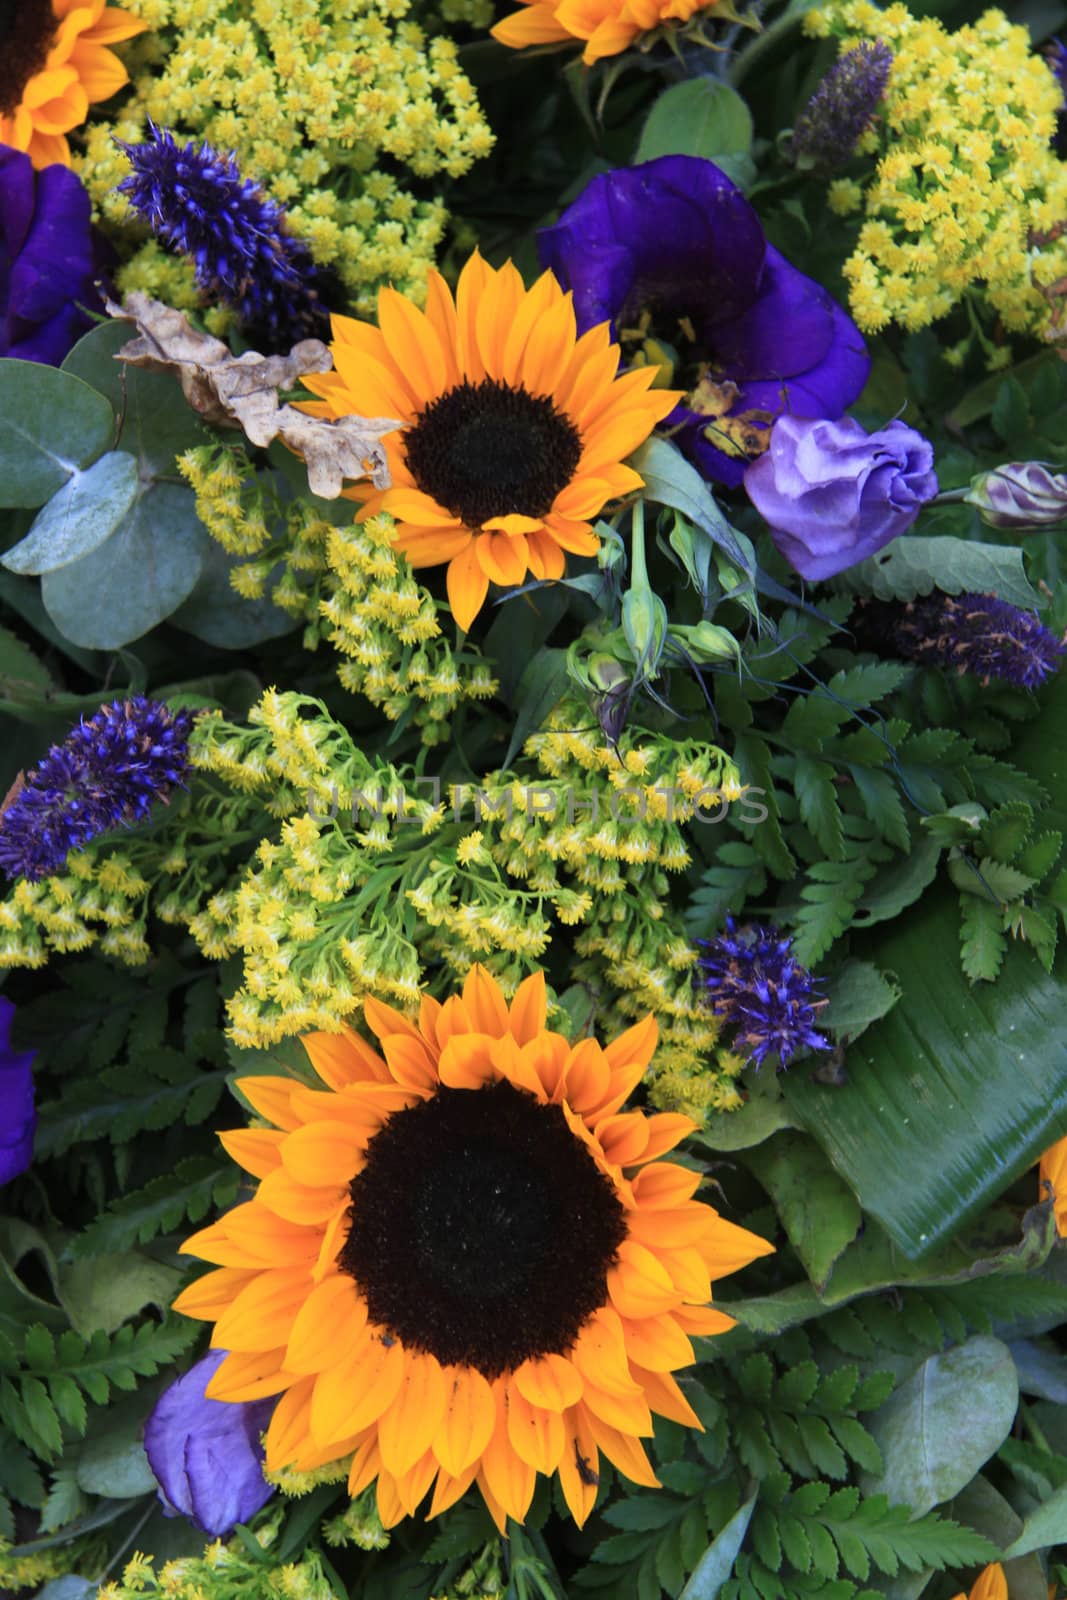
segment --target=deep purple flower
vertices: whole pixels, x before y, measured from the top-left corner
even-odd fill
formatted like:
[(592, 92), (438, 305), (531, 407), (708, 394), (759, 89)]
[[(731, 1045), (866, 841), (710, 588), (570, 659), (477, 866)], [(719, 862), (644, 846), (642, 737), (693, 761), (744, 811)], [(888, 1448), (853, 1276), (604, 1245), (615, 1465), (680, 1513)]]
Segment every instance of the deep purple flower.
[(831, 1043), (815, 1029), (816, 1011), (824, 1002), (818, 992), (818, 980), (792, 956), (793, 937), (781, 935), (775, 926), (754, 924), (738, 930), (732, 917), (727, 917), (726, 932), (711, 941), (699, 941), (709, 952), (698, 960), (698, 980), (714, 1013), (735, 1031), (730, 1048), (747, 1054), (758, 1069), (772, 1052), (785, 1067), (799, 1049), (828, 1050)]
[(732, 181), (712, 162), (688, 156), (669, 156), (595, 177), (555, 225), (539, 232), (541, 261), (573, 295), (580, 332), (609, 319), (629, 356), (649, 336), (676, 349), (678, 358), (672, 383), (689, 391), (663, 424), (707, 478), (739, 485), (749, 460), (765, 448), (770, 423), (781, 414), (836, 418), (861, 393), (870, 360), (857, 327), (821, 286), (791, 265), (767, 240), (755, 211)]
[(323, 279), (306, 245), (288, 233), (284, 209), (251, 180), (243, 178), (234, 156), (218, 153), (207, 144), (178, 146), (172, 134), (149, 123), (150, 138), (138, 146), (118, 141), (133, 165), (133, 173), (117, 186), (166, 246), (193, 259), (200, 289), (234, 307), (244, 331), (268, 349), (288, 351), (297, 341), (311, 336), (329, 338), (329, 317), (321, 298)]
[(89, 197), (77, 176), (64, 165), (51, 165), (35, 172), (28, 155), (0, 144), (0, 356), (59, 365), (82, 334), (91, 326), (90, 310), (103, 310), (94, 282), (107, 264), (107, 249), (91, 226)]
[(1027, 689), (1035, 689), (1057, 670), (1065, 649), (1064, 643), (1031, 613), (993, 596), (966, 593), (955, 597), (937, 592), (903, 606), (869, 601), (861, 612), (860, 627), (869, 628), (868, 616), (881, 637), (903, 658), (972, 675), (984, 680), (994, 679)]
[(37, 1051), (16, 1052), (11, 1048), (10, 1031), (16, 1008), (10, 1000), (0, 996), (0, 1184), (7, 1183), (26, 1169), (32, 1158), (36, 1116), (32, 1067)]
[(747, 494), (769, 525), (775, 545), (801, 576), (813, 580), (830, 577), (873, 555), (912, 524), (922, 507), (938, 493), (931, 445), (922, 435), (898, 420), (869, 435), (856, 421), (782, 417), (774, 426), (768, 451), (745, 471), (744, 483)]
[(218, 1537), (228, 1534), (236, 1524), (246, 1522), (270, 1500), (274, 1490), (261, 1473), (264, 1452), (259, 1439), (268, 1426), (275, 1403), (274, 1397), (252, 1402), (224, 1402), (207, 1398), (204, 1390), (228, 1352), (214, 1349), (162, 1393), (145, 1425), (144, 1442), (149, 1464), (160, 1485), (165, 1505), (191, 1518), (203, 1532)]
[(839, 170), (848, 164), (862, 135), (870, 125), (876, 108), (884, 94), (893, 61), (892, 53), (883, 40), (863, 42), (842, 54), (826, 74), (798, 119), (793, 131), (793, 156), (829, 170)]
[(100, 833), (144, 820), (156, 800), (167, 800), (175, 787), (182, 786), (188, 763), (188, 740), (193, 718), (187, 711), (172, 712), (164, 703), (138, 696), (108, 704), (73, 729), (64, 743), (52, 747), (0, 811), (0, 873), (36, 881), (62, 869), (69, 851), (80, 848)]
[(1056, 129), (1053, 138), (1053, 147), (1062, 160), (1067, 154), (1067, 47), (1059, 37), (1052, 37), (1042, 49), (1047, 63), (1059, 83), (1064, 104), (1057, 114)]

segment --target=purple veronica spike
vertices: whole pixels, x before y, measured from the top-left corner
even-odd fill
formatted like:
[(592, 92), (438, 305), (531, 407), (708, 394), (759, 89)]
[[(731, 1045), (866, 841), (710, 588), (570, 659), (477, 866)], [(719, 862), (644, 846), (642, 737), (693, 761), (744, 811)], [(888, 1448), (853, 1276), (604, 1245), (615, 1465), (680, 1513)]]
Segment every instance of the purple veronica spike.
[(76, 175), (63, 165), (51, 165), (36, 173), (25, 153), (0, 144), (0, 356), (59, 365), (80, 336), (92, 325), (89, 312), (103, 309), (94, 283), (109, 263), (110, 251), (90, 224), (90, 198)]
[(263, 1449), (259, 1439), (267, 1427), (276, 1401), (272, 1398), (251, 1402), (227, 1402), (206, 1398), (205, 1388), (228, 1352), (214, 1349), (164, 1392), (145, 1424), (144, 1443), (150, 1466), (160, 1485), (164, 1505), (191, 1518), (203, 1532), (221, 1538), (239, 1523), (246, 1522), (265, 1505), (275, 1491), (262, 1475)]
[(154, 800), (167, 801), (174, 788), (182, 786), (188, 764), (188, 740), (193, 718), (187, 711), (172, 712), (163, 703), (139, 696), (107, 705), (75, 727), (62, 745), (54, 745), (0, 811), (0, 870), (10, 876), (38, 880), (62, 869), (69, 851), (80, 848), (97, 835), (147, 818)]
[(16, 1052), (11, 1048), (10, 1031), (16, 1009), (12, 1001), (0, 996), (0, 1184), (7, 1183), (26, 1169), (31, 1163), (36, 1120), (32, 1067), (37, 1051)]
[(736, 185), (713, 162), (689, 156), (669, 156), (596, 176), (555, 225), (539, 232), (540, 260), (573, 295), (579, 333), (609, 319), (626, 349), (646, 337), (675, 346), (679, 357), (671, 386), (689, 388), (685, 399), (661, 424), (707, 478), (737, 486), (750, 460), (764, 451), (772, 422), (780, 415), (837, 419), (863, 390), (870, 364), (862, 336), (845, 312), (818, 283), (792, 266), (766, 239), (757, 214)]
[(738, 930), (732, 918), (727, 917), (726, 932), (711, 941), (701, 941), (709, 953), (698, 961), (702, 987), (714, 1013), (735, 1030), (731, 1048), (748, 1053), (757, 1068), (774, 1052), (785, 1067), (799, 1049), (828, 1050), (831, 1042), (814, 1028), (817, 1010), (824, 1002), (818, 994), (817, 980), (792, 957), (792, 936), (782, 936), (775, 926), (754, 924)]
[(839, 170), (847, 165), (860, 138), (870, 124), (876, 108), (884, 94), (893, 61), (892, 52), (882, 40), (864, 42), (840, 56), (824, 77), (796, 123), (793, 134), (793, 155), (830, 170)]
[(150, 138), (138, 146), (118, 141), (133, 165), (133, 173), (118, 186), (165, 246), (192, 257), (202, 291), (233, 306), (245, 331), (270, 350), (286, 350), (307, 336), (329, 338), (329, 317), (320, 297), (324, 283), (306, 245), (287, 232), (285, 211), (252, 180), (242, 178), (235, 156), (218, 153), (207, 144), (178, 146), (170, 132), (149, 123)]
[(893, 644), (903, 657), (973, 675), (983, 680), (996, 679), (1030, 690), (1037, 688), (1057, 670), (1066, 645), (1030, 612), (988, 595), (967, 594), (955, 597), (937, 593), (910, 603), (905, 609), (871, 606), (885, 614), (879, 625), (885, 631), (886, 619), (891, 619)]

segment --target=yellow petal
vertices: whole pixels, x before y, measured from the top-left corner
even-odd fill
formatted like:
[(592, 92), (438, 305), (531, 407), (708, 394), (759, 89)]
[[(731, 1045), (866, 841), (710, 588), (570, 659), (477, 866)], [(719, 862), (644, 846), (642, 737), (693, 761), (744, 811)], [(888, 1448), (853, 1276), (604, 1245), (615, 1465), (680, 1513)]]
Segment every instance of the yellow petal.
[(366, 1305), (352, 1278), (347, 1273), (334, 1273), (310, 1289), (298, 1313), (291, 1330), (285, 1355), (285, 1364), (289, 1370), (303, 1374), (318, 1374), (338, 1359), (338, 1354), (360, 1336), (367, 1320)]

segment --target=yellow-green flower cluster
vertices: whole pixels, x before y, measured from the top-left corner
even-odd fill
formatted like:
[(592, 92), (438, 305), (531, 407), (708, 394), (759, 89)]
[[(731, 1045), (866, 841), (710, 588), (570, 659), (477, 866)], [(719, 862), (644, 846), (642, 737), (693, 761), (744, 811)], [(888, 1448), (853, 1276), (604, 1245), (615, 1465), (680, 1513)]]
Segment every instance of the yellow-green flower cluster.
[(100, 855), (92, 850), (70, 854), (64, 872), (36, 882), (18, 879), (7, 899), (0, 902), (0, 968), (36, 968), (46, 964), (49, 952), (68, 954), (96, 945), (101, 952), (134, 966), (142, 964), (151, 955), (146, 935), (149, 884), (136, 867), (129, 851), (119, 848)]
[[(938, 320), (964, 298), (991, 306), (1007, 330), (1043, 334), (1050, 326), (1052, 311), (1046, 290), (1067, 271), (1067, 247), (1057, 237), (1067, 212), (1067, 168), (1050, 147), (1063, 94), (1049, 66), (1033, 53), (1026, 27), (1011, 24), (1000, 10), (988, 10), (977, 21), (950, 34), (936, 17), (915, 18), (900, 2), (881, 10), (869, 0), (833, 0), (804, 19), (808, 32), (837, 35), (846, 49), (865, 39), (884, 39), (895, 56), (878, 121), (862, 138), (859, 150), (878, 157), (875, 173), (862, 191), (852, 179), (838, 181), (830, 197), (836, 210), (844, 213), (862, 203), (864, 215), (856, 250), (844, 267), (852, 312), (862, 331), (875, 333), (893, 321), (912, 331)], [(994, 366), (1006, 364), (1011, 354), (980, 335)]]
[(551, 954), (556, 939), (582, 959), (576, 976), (594, 995), (605, 1026), (621, 1025), (651, 1009), (660, 1019), (663, 1043), (657, 1056), (663, 1098), (700, 1109), (725, 1109), (739, 1103), (733, 1081), (741, 1062), (714, 1053), (718, 1027), (691, 981), (695, 955), (668, 900), (669, 875), (690, 862), (682, 830), (701, 797), (737, 798), (742, 792), (736, 769), (715, 746), (627, 733), (617, 751), (606, 746), (594, 717), (577, 701), (565, 702), (529, 744), (521, 768), (460, 786), (367, 760), (318, 702), (270, 691), (253, 711), (248, 729), (202, 717), (193, 753), (196, 765), (251, 794), (284, 820), (277, 836), (264, 839), (239, 883), (212, 897), (188, 925), (208, 956), (243, 955), (243, 983), (229, 1004), (230, 1034), (241, 1047), (262, 1047), (311, 1028), (338, 1029), (372, 993), (414, 1011), (430, 970), (448, 988), (477, 961), (486, 964), (508, 994)]
[[(436, 198), (416, 198), (396, 170), (420, 181), (440, 175), (458, 177), (491, 148), (493, 139), (451, 39), (429, 36), (410, 16), (411, 0), (131, 0), (128, 8), (159, 31), (160, 57), (134, 79), (134, 91), (114, 121), (91, 124), (78, 169), (102, 215), (117, 223), (129, 219), (128, 204), (114, 189), (130, 166), (112, 140), (140, 141), (149, 117), (181, 138), (205, 138), (221, 151), (234, 151), (243, 170), (286, 206), (292, 231), (307, 242), (317, 262), (337, 272), (360, 315), (373, 312), (378, 287), (389, 282), (402, 292), (420, 299), (448, 217)], [(174, 306), (195, 304), (195, 287), (186, 263), (176, 266), (150, 244), (119, 272), (119, 288), (144, 290)]]
[[(334, 1592), (317, 1551), (309, 1549), (294, 1563), (276, 1563), (256, 1555), (239, 1539), (226, 1544), (217, 1539), (206, 1547), (202, 1556), (169, 1560), (157, 1569), (155, 1559), (137, 1551), (126, 1564), (120, 1581), (101, 1584), (97, 1600), (134, 1600), (143, 1596), (160, 1596), (172, 1600), (331, 1600)], [(276, 1539), (282, 1514), (280, 1508), (251, 1535), (267, 1550)]]
[(366, 697), (394, 722), (414, 704), (414, 719), (425, 745), (435, 745), (448, 738), (448, 721), (461, 701), (491, 698), (498, 687), (487, 666), (468, 648), (458, 656), (441, 636), (434, 598), (417, 582), (405, 557), (392, 548), (393, 521), (383, 515), (329, 530), (325, 552), (333, 577), (320, 609), (331, 640), (346, 658), (339, 667), (340, 682), (347, 688)]

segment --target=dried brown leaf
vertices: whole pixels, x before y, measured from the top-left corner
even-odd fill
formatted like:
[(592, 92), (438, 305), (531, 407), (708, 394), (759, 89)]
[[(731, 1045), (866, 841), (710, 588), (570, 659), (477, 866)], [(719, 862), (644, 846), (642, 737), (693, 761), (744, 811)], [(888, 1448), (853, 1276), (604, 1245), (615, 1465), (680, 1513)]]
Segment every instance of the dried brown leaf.
[(110, 316), (133, 323), (140, 335), (119, 351), (116, 358), (145, 369), (175, 374), (191, 407), (211, 425), (240, 427), (254, 445), (265, 447), (277, 437), (305, 461), (311, 492), (328, 499), (339, 497), (344, 483), (369, 476), (377, 488), (388, 487), (390, 479), (381, 437), (401, 425), (393, 419), (354, 416), (333, 420), (311, 417), (278, 400), (278, 391), (295, 387), (303, 375), (329, 371), (333, 360), (328, 346), (315, 338), (299, 342), (287, 356), (267, 356), (251, 351), (235, 358), (225, 343), (194, 328), (183, 313), (134, 291), (121, 307), (107, 301)]

